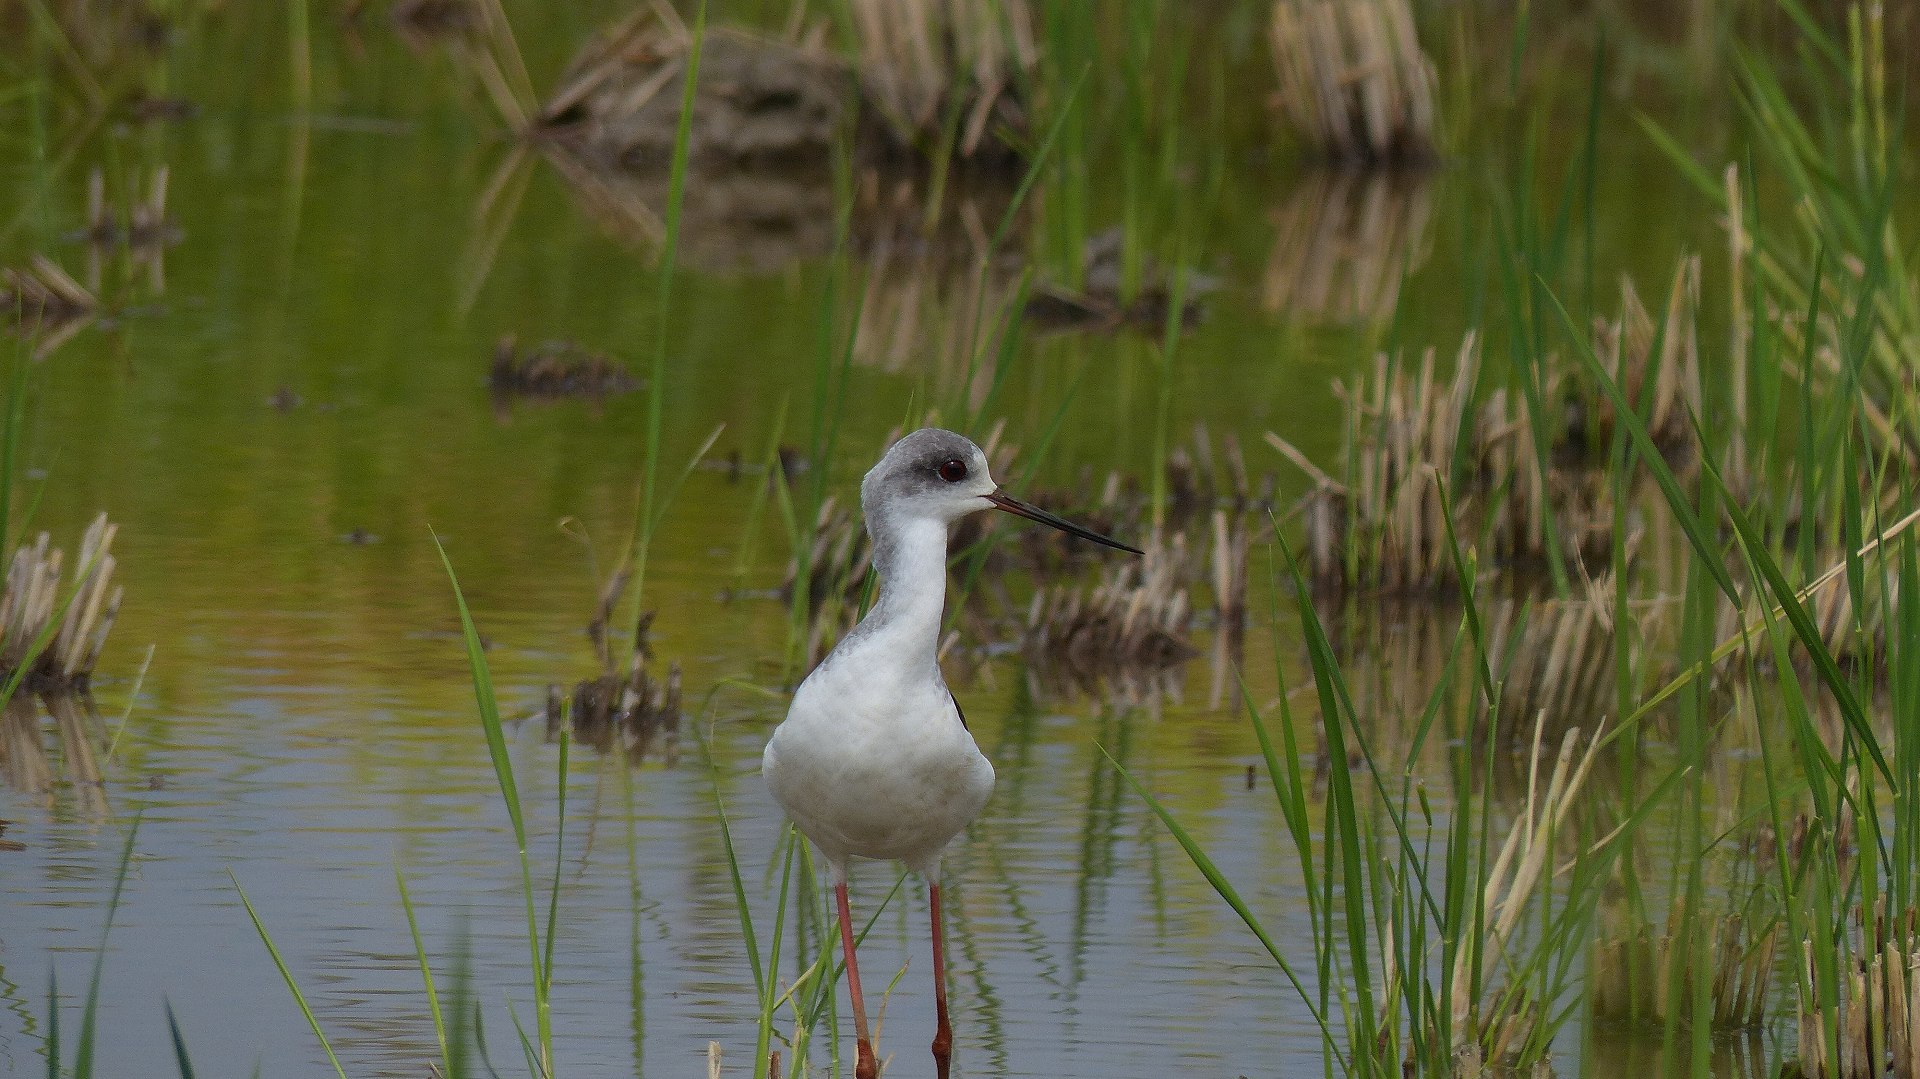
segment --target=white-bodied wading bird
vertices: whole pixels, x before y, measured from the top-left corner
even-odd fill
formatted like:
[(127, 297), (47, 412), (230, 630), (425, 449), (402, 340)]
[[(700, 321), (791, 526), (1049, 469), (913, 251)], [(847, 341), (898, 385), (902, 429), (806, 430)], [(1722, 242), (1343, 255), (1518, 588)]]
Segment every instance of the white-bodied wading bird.
[(945, 602), (948, 525), (969, 514), (995, 508), (1041, 522), (1075, 536), (1137, 555), (1139, 551), (1003, 494), (991, 476), (982, 449), (960, 434), (932, 428), (912, 432), (893, 445), (862, 482), (861, 497), (881, 592), (872, 610), (805, 679), (764, 750), (763, 773), (773, 795), (799, 830), (817, 846), (828, 863), (836, 899), (857, 1041), (856, 1079), (873, 1079), (878, 1074), (858, 975), (847, 885), (850, 858), (902, 861), (928, 881), (937, 1023), (932, 1049), (940, 1079), (948, 1075), (952, 1038), (947, 1006), (939, 873), (943, 850), (981, 811), (994, 786), (994, 769), (976, 745), (936, 662)]

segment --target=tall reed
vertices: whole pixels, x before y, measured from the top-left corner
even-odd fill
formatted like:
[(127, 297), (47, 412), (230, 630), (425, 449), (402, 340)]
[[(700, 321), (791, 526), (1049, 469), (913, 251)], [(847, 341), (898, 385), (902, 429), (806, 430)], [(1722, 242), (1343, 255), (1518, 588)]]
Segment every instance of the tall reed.
[(682, 209), (686, 182), (692, 116), (705, 30), (705, 0), (696, 9), (688, 51), (670, 172), (668, 200), (664, 216), (664, 235), (660, 250), (655, 301), (655, 332), (649, 376), (647, 419), (642, 466), (641, 495), (636, 512), (631, 553), (633, 598), (630, 625), (637, 623), (645, 599), (648, 556), (667, 501), (660, 490), (660, 457), (664, 423), (670, 324)]
[[(1296, 970), (1258, 915), (1169, 811), (1129, 775), (1133, 784), (1214, 887), (1268, 949), (1321, 1028), (1330, 1067), (1352, 1075), (1450, 1074), (1470, 1060), (1474, 1067), (1530, 1069), (1543, 1061), (1579, 987), (1580, 958), (1592, 937), (1596, 900), (1626, 837), (1667, 793), (1664, 784), (1631, 806), (1614, 829), (1597, 835), (1576, 811), (1605, 739), (1569, 729), (1556, 748), (1545, 736), (1546, 710), (1537, 713), (1527, 751), (1521, 804), (1507, 828), (1499, 826), (1490, 769), (1501, 746), (1479, 719), (1498, 711), (1501, 689), (1489, 661), (1488, 644), (1471, 586), (1437, 688), (1416, 708), (1412, 727), (1383, 742), (1379, 723), (1359, 712), (1329, 638), (1310, 605), (1300, 607), (1319, 719), (1296, 716), (1283, 680), (1274, 721), (1246, 702), (1284, 828), (1299, 859), (1311, 927), (1313, 970)], [(1414, 763), (1434, 743), (1449, 745), (1450, 805), (1415, 778)], [(1315, 769), (1304, 762), (1309, 734), (1324, 742), (1317, 768), (1326, 778), (1320, 809)], [(1280, 552), (1293, 587), (1305, 588), (1304, 575), (1283, 546)], [(1474, 581), (1470, 557), (1449, 539), (1452, 556), (1467, 563), (1460, 579)]]
[[(548, 893), (544, 930), (539, 916), (522, 803), (513, 770), (484, 647), (447, 552), (435, 536), (435, 542), (456, 600), (480, 723), (516, 845), (525, 907), (529, 965), (534, 999), (537, 1041), (528, 1055), (536, 1060), (536, 1074), (547, 1078), (553, 1076), (553, 1052), (551, 1006), (553, 938), (557, 919), (560, 845), (556, 840), (556, 868)], [(563, 827), (569, 739), (563, 733), (559, 742), (559, 825)]]

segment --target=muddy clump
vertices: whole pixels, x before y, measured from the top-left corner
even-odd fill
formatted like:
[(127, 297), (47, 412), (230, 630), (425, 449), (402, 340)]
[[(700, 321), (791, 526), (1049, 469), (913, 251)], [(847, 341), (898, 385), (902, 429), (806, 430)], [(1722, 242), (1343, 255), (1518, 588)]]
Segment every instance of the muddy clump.
[[(1024, 318), (1044, 329), (1107, 332), (1124, 329), (1150, 333), (1162, 333), (1172, 321), (1185, 330), (1198, 322), (1204, 310), (1204, 298), (1220, 286), (1215, 278), (1190, 271), (1172, 271), (1149, 262), (1141, 267), (1138, 282), (1128, 282), (1123, 257), (1124, 231), (1116, 227), (1089, 238), (1082, 256), (1081, 284), (1078, 288), (1059, 283), (1036, 286), (1024, 309)], [(1177, 272), (1185, 276), (1176, 288), (1172, 275)]]
[[(886, 234), (907, 223), (918, 242), (965, 251), (970, 267), (1018, 178), (1028, 124), (1016, 75), (1033, 64), (1029, 16), (1023, 5), (1008, 11), (1013, 37), (987, 32), (1001, 16), (988, 10), (936, 11), (942, 5), (896, 5), (854, 4), (854, 56), (829, 51), (824, 21), (777, 39), (728, 28), (709, 29), (700, 41), (698, 75), (690, 102), (684, 97), (694, 35), (665, 8), (647, 7), (594, 38), (574, 59), (529, 126), (531, 139), (593, 216), (624, 242), (655, 249), (664, 241), (673, 157), (684, 102), (689, 103), (686, 181), (679, 210), (681, 258), (699, 268), (770, 270), (835, 249), (839, 162), (851, 160), (854, 171), (853, 245), (862, 251), (886, 244)], [(911, 206), (899, 206), (902, 188), (912, 190)], [(943, 194), (929, 210), (929, 191)]]
[[(696, 164), (806, 164), (825, 170), (839, 146), (851, 140), (862, 163), (939, 160), (992, 167), (1019, 165), (1031, 126), (1022, 88), (1038, 61), (1033, 15), (1025, 3), (969, 0), (939, 4), (901, 4), (893, 0), (855, 0), (850, 9), (855, 55), (845, 58), (826, 49), (824, 21), (781, 40), (729, 28), (709, 29), (702, 38), (689, 127), (689, 160)], [(602, 162), (637, 169), (670, 163), (679, 125), (685, 74), (694, 38), (684, 24), (654, 8), (644, 8), (599, 36), (576, 56), (539, 113), (538, 128), (589, 150)]]
[(656, 612), (642, 612), (635, 624), (632, 650), (622, 671), (617, 663), (609, 630), (613, 612), (630, 576), (628, 569), (616, 572), (603, 587), (587, 631), (602, 669), (598, 675), (580, 680), (566, 693), (557, 685), (549, 685), (545, 712), (546, 734), (551, 742), (564, 732), (602, 753), (618, 753), (635, 764), (654, 756), (669, 761), (676, 759), (681, 715), (681, 672), (678, 664), (670, 664), (664, 678), (655, 678), (652, 668), (654, 659), (648, 638)]
[(112, 579), (117, 563), (110, 549), (117, 530), (102, 512), (84, 533), (71, 581), (65, 581), (65, 551), (51, 547), (49, 534), (41, 532), (34, 543), (17, 548), (7, 571), (4, 595), (0, 597), (0, 684), (18, 678), (20, 688), (44, 694), (84, 692), (116, 618), (124, 592)]
[(1119, 562), (1102, 573), (1099, 583), (1089, 590), (1069, 583), (1036, 592), (1031, 603), (1022, 647), (1032, 659), (1063, 665), (1090, 682), (1105, 672), (1132, 669), (1154, 669), (1180, 663), (1198, 654), (1186, 639), (1192, 622), (1192, 604), (1186, 582), (1192, 573), (1184, 535), (1176, 533), (1170, 542), (1148, 541), (1144, 558)]
[[(817, 49), (781, 43), (728, 30), (713, 30), (702, 42), (689, 131), (688, 158), (698, 166), (825, 163), (841, 130), (856, 80), (840, 61)], [(680, 121), (683, 82), (690, 57), (684, 34), (646, 18), (627, 21), (580, 52), (540, 113), (541, 129), (585, 160), (607, 167), (642, 170), (668, 167), (671, 163)]]
[(613, 396), (637, 390), (643, 384), (623, 364), (608, 355), (567, 340), (548, 341), (522, 349), (512, 335), (506, 335), (495, 346), (487, 383), (494, 394), (540, 398)]
[(549, 686), (545, 715), (548, 740), (557, 739), (561, 731), (603, 753), (617, 751), (635, 761), (658, 755), (671, 756), (680, 721), (680, 671), (675, 665), (663, 680), (654, 679), (643, 654), (637, 652), (625, 675), (606, 674), (577, 682), (569, 693), (563, 694), (559, 686)]

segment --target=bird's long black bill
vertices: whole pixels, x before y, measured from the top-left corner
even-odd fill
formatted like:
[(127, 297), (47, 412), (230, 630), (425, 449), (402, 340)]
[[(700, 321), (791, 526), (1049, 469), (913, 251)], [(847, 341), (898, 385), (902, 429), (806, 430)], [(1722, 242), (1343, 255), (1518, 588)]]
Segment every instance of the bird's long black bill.
[(1075, 524), (1045, 510), (1013, 498), (1002, 491), (998, 490), (984, 497), (999, 509), (1052, 527), (1067, 533), (1105, 546), (1139, 555), (1144, 553), (1140, 550)]

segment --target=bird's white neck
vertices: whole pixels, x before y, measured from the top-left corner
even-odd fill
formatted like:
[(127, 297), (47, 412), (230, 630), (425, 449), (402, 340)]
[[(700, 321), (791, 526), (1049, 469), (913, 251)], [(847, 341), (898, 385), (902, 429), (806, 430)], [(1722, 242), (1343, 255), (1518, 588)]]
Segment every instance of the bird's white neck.
[(874, 565), (880, 579), (880, 598), (861, 624), (878, 640), (884, 640), (887, 653), (914, 662), (935, 663), (944, 610), (946, 583), (947, 527), (942, 521), (915, 516), (886, 522), (874, 531)]

